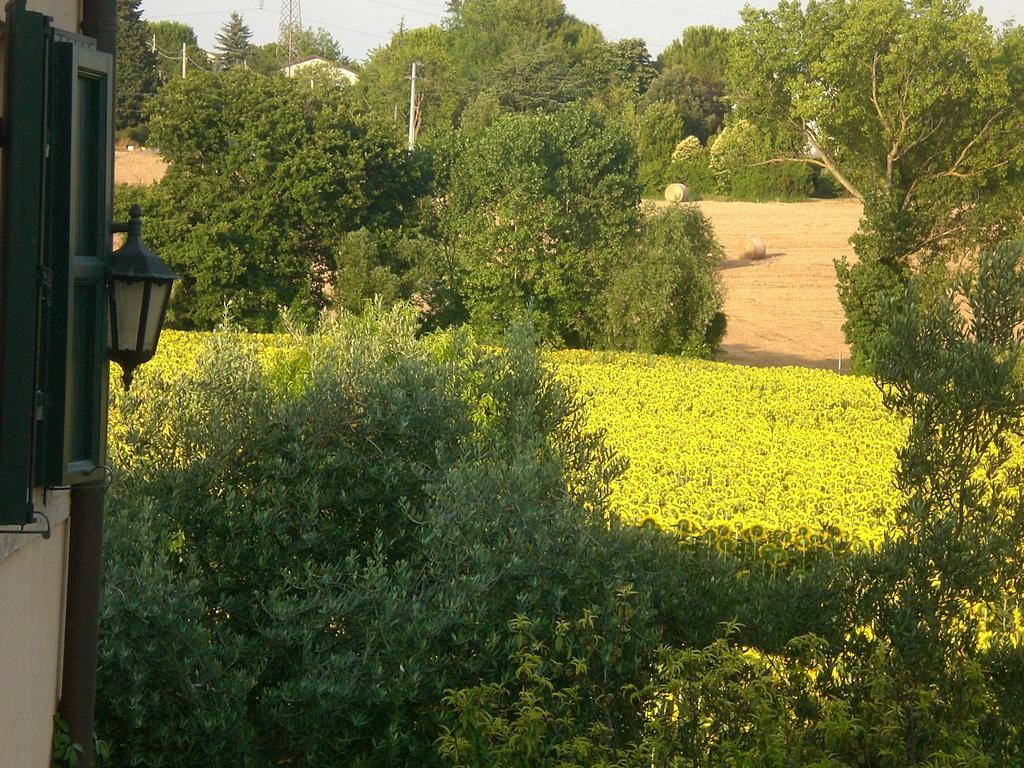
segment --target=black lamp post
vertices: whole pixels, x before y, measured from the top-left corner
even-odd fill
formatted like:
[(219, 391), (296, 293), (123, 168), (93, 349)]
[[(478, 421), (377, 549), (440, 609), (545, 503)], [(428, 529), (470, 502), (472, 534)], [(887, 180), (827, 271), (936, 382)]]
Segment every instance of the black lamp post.
[(141, 208), (134, 204), (130, 210), (129, 223), (115, 226), (115, 231), (127, 232), (127, 239), (124, 245), (112, 254), (110, 275), (108, 285), (109, 305), (108, 353), (111, 360), (118, 363), (123, 370), (122, 380), (126, 391), (130, 386), (135, 368), (151, 359), (155, 353), (173, 283), (180, 277), (172, 273), (158, 255), (148, 250), (141, 242)]

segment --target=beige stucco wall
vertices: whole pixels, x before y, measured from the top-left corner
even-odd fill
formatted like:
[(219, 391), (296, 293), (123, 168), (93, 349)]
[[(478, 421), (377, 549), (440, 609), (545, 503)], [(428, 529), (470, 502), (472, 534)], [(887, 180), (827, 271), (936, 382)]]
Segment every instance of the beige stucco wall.
[(0, 533), (0, 611), (0, 766), (7, 768), (49, 768), (53, 718), (59, 696), (63, 639), (68, 524), (66, 517), (68, 493), (50, 496), (47, 512), (55, 519), (65, 518), (54, 528), (49, 540), (40, 536), (16, 537)]
[(54, 26), (63, 30), (76, 33), (80, 31), (79, 26), (81, 15), (81, 0), (27, 0), (27, 10), (41, 12), (54, 18)]
[[(0, 535), (0, 768), (49, 768), (53, 718), (60, 690), (67, 555), (69, 494), (65, 491), (48, 493), (44, 510), (53, 524), (52, 537)], [(79, 32), (80, 0), (28, 0), (27, 8), (53, 17), (55, 26), (66, 31)], [(2, 90), (3, 86), (5, 43), (0, 36), (0, 115), (3, 110)], [(42, 505), (41, 493), (36, 503)]]

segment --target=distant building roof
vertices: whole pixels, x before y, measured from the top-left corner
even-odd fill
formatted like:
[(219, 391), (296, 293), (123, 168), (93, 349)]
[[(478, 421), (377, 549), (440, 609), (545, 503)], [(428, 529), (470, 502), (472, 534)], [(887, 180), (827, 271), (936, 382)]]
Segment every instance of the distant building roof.
[(359, 79), (358, 73), (338, 63), (316, 55), (312, 55), (294, 62), (282, 68), (287, 77), (294, 77), (303, 72), (316, 68), (321, 68), (340, 79), (345, 79), (351, 84), (356, 84)]

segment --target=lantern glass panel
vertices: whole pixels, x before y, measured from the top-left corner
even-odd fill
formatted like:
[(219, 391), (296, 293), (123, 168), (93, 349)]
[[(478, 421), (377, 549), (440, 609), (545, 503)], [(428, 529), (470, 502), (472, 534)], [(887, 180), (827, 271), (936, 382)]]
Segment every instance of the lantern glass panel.
[(173, 284), (170, 280), (164, 282), (154, 282), (150, 284), (151, 291), (147, 313), (145, 332), (146, 336), (143, 351), (149, 354), (155, 353), (162, 326), (163, 318)]
[(129, 281), (113, 279), (113, 298), (111, 331), (116, 333), (116, 339), (109, 340), (112, 350), (116, 341), (116, 351), (128, 351), (135, 352), (138, 348), (140, 319), (147, 284), (141, 280)]

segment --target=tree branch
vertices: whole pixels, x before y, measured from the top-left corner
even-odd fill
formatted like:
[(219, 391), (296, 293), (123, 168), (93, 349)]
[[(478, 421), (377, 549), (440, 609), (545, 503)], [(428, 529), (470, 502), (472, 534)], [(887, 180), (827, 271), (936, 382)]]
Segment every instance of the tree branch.
[(856, 199), (862, 203), (864, 202), (864, 197), (843, 174), (839, 171), (834, 162), (829, 156), (821, 147), (812, 129), (805, 123), (802, 127), (804, 133), (813, 149), (820, 155), (822, 167), (826, 168), (847, 191)]

